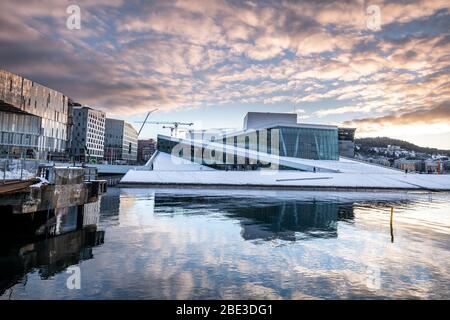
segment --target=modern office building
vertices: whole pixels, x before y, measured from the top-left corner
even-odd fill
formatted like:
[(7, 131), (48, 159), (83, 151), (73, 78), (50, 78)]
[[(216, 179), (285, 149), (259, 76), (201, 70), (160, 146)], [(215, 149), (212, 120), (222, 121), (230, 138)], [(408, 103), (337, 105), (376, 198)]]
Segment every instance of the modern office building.
[(21, 76), (0, 69), (0, 157), (8, 156), (41, 158), (63, 157), (67, 148), (68, 132), (70, 127), (69, 116), (68, 98), (61, 93), (43, 86)]
[(101, 160), (103, 160), (104, 154), (105, 126), (106, 114), (100, 110), (96, 110), (86, 106), (73, 106), (73, 124), (71, 136), (71, 156), (73, 160), (77, 161), (93, 163), (97, 163)]
[(139, 164), (145, 164), (151, 157), (154, 153), (156, 149), (156, 141), (153, 139), (147, 139), (143, 140), (138, 140), (137, 160)]
[(105, 127), (104, 159), (110, 163), (126, 163), (133, 164), (137, 162), (137, 148), (138, 134), (132, 125), (122, 120), (106, 118)]

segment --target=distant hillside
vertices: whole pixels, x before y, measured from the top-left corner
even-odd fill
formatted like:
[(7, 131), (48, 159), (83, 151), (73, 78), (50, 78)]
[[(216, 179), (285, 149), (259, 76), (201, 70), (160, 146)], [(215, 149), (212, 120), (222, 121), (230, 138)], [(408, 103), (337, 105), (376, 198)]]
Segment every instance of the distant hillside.
[(450, 150), (442, 150), (434, 148), (422, 147), (416, 145), (406, 141), (384, 137), (378, 137), (374, 138), (363, 138), (355, 139), (355, 144), (359, 146), (364, 153), (369, 149), (373, 147), (382, 147), (386, 148), (389, 145), (394, 145), (399, 146), (403, 149), (418, 152), (418, 153), (437, 154), (437, 153), (444, 154), (450, 156)]

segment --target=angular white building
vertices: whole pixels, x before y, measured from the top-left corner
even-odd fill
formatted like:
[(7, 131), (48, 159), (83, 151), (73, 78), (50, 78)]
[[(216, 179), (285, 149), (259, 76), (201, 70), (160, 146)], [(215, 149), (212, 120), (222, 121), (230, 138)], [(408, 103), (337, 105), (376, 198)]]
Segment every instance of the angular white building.
[(243, 130), (229, 131), (213, 130), (189, 131), (183, 138), (158, 135), (157, 144), (157, 151), (147, 163), (145, 170), (130, 170), (121, 181), (122, 185), (144, 184), (149, 185), (218, 186), (241, 187), (359, 189), (415, 189), (450, 190), (450, 180), (447, 176), (406, 174), (398, 170), (356, 161), (340, 156), (340, 137), (344, 136), (349, 141), (353, 138), (354, 129), (345, 129), (349, 134), (342, 134), (342, 130), (336, 126), (297, 123), (297, 114), (265, 113), (252, 113), (245, 115)]

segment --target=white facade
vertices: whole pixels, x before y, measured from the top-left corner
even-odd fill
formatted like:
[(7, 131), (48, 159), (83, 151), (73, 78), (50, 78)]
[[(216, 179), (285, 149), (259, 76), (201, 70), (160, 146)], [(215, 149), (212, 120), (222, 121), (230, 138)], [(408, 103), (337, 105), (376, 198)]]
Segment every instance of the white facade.
[(86, 161), (90, 158), (98, 160), (103, 159), (104, 155), (105, 125), (106, 116), (104, 112), (90, 108), (90, 107), (82, 106), (84, 107), (74, 107), (73, 112), (73, 119), (72, 140), (71, 153), (75, 160)]

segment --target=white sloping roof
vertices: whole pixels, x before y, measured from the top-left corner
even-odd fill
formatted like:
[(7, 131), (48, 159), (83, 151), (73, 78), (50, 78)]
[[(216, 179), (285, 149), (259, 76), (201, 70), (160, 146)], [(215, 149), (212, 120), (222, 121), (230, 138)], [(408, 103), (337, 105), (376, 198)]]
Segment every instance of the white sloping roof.
[(207, 141), (189, 140), (166, 136), (162, 136), (166, 139), (173, 141), (192, 145), (199, 148), (204, 148), (208, 150), (224, 150), (228, 153), (236, 153), (237, 156), (244, 157), (248, 157), (251, 159), (257, 159), (261, 161), (274, 163), (300, 170), (307, 171), (313, 171), (315, 169), (319, 172), (353, 173), (385, 173), (396, 174), (401, 173), (397, 170), (345, 159), (342, 159), (338, 161), (330, 160), (315, 160), (290, 157), (286, 157), (260, 152), (253, 150), (248, 150), (244, 148), (235, 147), (232, 145), (224, 145), (221, 143)]
[(188, 160), (177, 157), (172, 156), (169, 154), (163, 152), (159, 152), (155, 157), (152, 162), (153, 166), (153, 170), (160, 171), (210, 171), (210, 170), (214, 171), (215, 169), (202, 165), (194, 163)]

